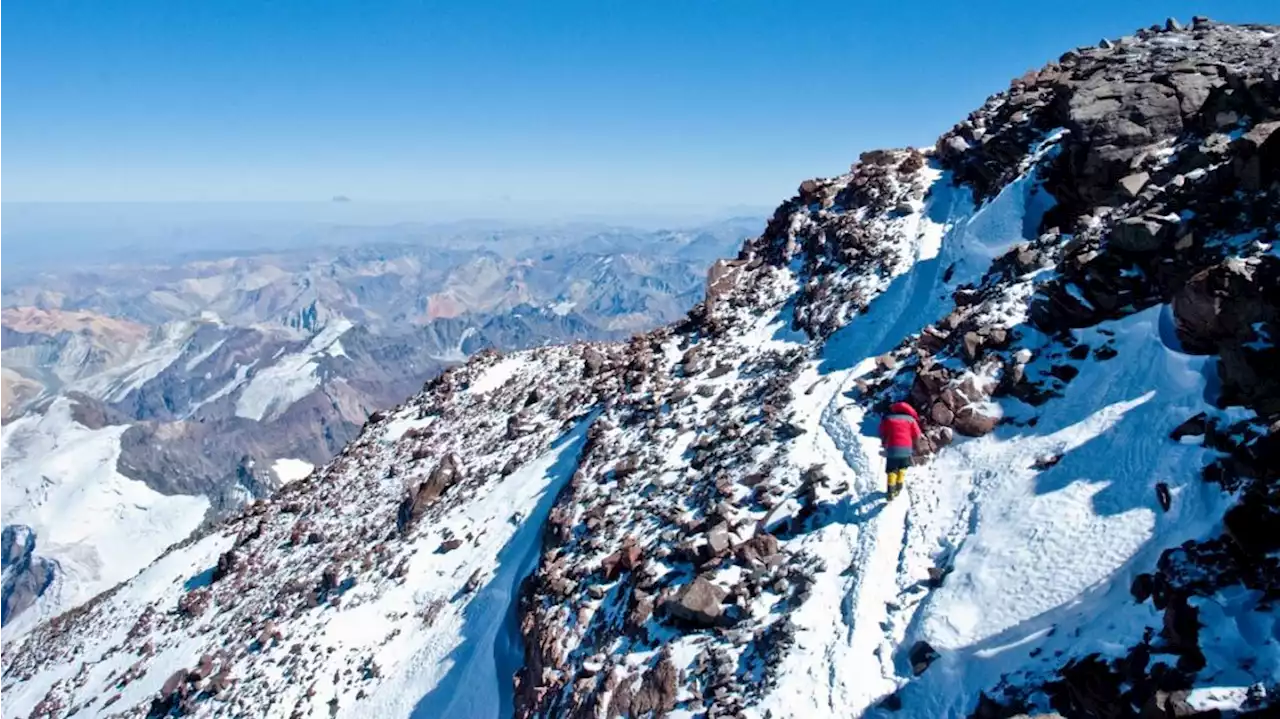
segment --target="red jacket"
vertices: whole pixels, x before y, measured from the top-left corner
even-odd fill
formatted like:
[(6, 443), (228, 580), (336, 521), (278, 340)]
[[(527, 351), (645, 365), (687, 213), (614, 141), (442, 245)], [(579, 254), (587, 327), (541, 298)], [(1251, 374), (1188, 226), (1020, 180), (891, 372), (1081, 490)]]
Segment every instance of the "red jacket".
[(910, 456), (914, 449), (914, 440), (920, 437), (922, 433), (918, 423), (918, 414), (910, 405), (904, 402), (897, 402), (890, 406), (890, 413), (880, 422), (879, 433), (886, 450), (894, 454), (903, 454), (902, 450), (906, 450), (906, 455)]

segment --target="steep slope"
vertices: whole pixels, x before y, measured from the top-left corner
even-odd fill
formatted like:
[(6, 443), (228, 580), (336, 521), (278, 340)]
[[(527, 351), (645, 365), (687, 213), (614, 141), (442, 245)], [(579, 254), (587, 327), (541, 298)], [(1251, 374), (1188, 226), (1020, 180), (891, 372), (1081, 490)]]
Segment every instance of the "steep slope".
[[(543, 348), (502, 357), (487, 352), (446, 373), (392, 413), (375, 415), (338, 460), (168, 553), (133, 580), (6, 647), (5, 708), (16, 716), (358, 716), (565, 717), (1011, 716), (1055, 710), (1068, 717), (1178, 716), (1209, 708), (1244, 716), (1274, 713), (1280, 679), (1278, 497), (1280, 394), (1274, 375), (1280, 287), (1280, 28), (1220, 25), (1200, 19), (1073, 51), (994, 97), (930, 149), (866, 153), (846, 176), (807, 181), (736, 258), (711, 268), (705, 300), (682, 322), (617, 344)], [(875, 423), (890, 401), (908, 397), (923, 413), (925, 453), (900, 499), (884, 500)]]
[[(19, 577), (6, 577), (4, 599), (6, 632), (18, 631), (87, 600), (135, 574), (172, 545), (190, 535), (204, 519), (210, 500), (200, 496), (167, 496), (116, 471), (125, 425), (89, 428), (76, 421), (73, 401), (59, 397), (43, 415), (19, 418), (3, 427), (4, 467), (3, 520), (6, 530), (21, 528), (29, 545), (16, 560), (16, 571), (36, 556), (42, 565), (54, 564), (48, 583), (36, 592), (13, 591)], [(10, 623), (11, 615), (35, 602), (37, 609), (21, 616), (23, 628)]]

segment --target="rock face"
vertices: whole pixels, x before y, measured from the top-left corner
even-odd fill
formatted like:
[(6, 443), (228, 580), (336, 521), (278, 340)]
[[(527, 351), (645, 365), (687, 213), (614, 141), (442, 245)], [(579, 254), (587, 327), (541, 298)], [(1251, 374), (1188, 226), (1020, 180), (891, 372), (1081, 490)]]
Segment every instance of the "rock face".
[(1280, 378), (1273, 369), (1280, 358), (1280, 347), (1273, 339), (1272, 330), (1280, 326), (1280, 262), (1273, 254), (1251, 259), (1232, 258), (1208, 268), (1192, 277), (1174, 296), (1172, 305), (1179, 339), (1188, 351), (1219, 354), (1218, 369), (1228, 401), (1258, 407), (1264, 413), (1280, 412)]
[[(370, 422), (335, 462), (207, 530), (123, 587), (6, 651), (5, 711), (93, 706), (116, 687), (79, 679), (133, 666), (121, 713), (165, 712), (384, 716), (452, 697), (393, 697), (383, 675), (419, 678), (421, 649), (458, 646), (515, 666), (515, 716), (858, 716), (895, 710), (911, 716), (1007, 717), (1049, 710), (1074, 718), (1182, 711), (1184, 688), (1271, 681), (1277, 653), (1267, 634), (1280, 590), (1275, 541), (1280, 434), (1273, 384), (1275, 256), (1280, 190), (1269, 161), (1280, 58), (1273, 29), (1197, 21), (1072, 51), (991, 99), (930, 148), (867, 152), (847, 174), (805, 182), (733, 260), (712, 273), (713, 295), (679, 323), (614, 344), (541, 348), (505, 357), (485, 353), (433, 381), (407, 403)], [(904, 497), (884, 502), (878, 460), (863, 440), (894, 401), (918, 408), (923, 431)], [(234, 663), (234, 684), (211, 702), (204, 683), (173, 674), (220, 650)], [(231, 550), (239, 560), (214, 583), (197, 580)], [(500, 653), (512, 632), (520, 631), (523, 658)], [(379, 617), (376, 632), (349, 631), (365, 617)], [(1275, 711), (1267, 696), (1240, 710)], [(857, 665), (884, 672), (848, 678)]]
[(3, 560), (3, 597), (1, 607), (5, 620), (30, 606), (36, 599), (54, 580), (57, 568), (56, 563), (35, 554), (36, 537), (29, 527), (18, 525), (7, 525), (0, 536), (0, 556)]

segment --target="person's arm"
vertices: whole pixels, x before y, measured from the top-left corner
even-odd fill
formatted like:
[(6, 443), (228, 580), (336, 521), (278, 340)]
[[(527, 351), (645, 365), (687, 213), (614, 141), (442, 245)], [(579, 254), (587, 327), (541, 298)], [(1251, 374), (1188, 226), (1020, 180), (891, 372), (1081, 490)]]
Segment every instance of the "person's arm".
[(922, 432), (917, 421), (911, 420), (911, 428), (912, 436), (913, 440), (918, 439), (922, 436)]

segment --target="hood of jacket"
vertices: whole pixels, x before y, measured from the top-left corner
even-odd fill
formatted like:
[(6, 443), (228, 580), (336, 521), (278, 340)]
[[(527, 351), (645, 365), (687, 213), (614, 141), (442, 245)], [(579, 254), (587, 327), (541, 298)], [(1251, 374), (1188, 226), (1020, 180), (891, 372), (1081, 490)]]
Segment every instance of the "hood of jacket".
[(919, 420), (919, 416), (916, 411), (912, 406), (905, 402), (899, 402), (892, 404), (889, 409), (891, 413), (901, 414), (905, 414), (910, 416), (917, 421)]

